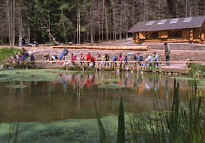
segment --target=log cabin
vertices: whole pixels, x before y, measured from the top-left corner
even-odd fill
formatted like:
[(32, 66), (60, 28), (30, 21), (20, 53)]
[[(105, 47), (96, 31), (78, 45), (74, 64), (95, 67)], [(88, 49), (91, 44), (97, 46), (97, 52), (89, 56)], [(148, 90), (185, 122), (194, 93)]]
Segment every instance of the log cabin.
[(133, 26), (128, 32), (133, 34), (133, 38), (136, 43), (151, 42), (166, 42), (181, 43), (185, 42), (198, 43), (205, 43), (205, 16), (199, 16), (195, 17), (177, 18), (169, 19), (155, 20), (144, 22), (140, 22)]

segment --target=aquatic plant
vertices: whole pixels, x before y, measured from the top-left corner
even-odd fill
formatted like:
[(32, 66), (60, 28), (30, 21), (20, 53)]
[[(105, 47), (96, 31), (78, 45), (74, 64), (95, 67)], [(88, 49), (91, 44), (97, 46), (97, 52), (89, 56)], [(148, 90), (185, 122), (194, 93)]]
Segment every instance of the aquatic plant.
[(5, 71), (1, 71), (0, 74), (0, 82), (4, 82), (19, 81), (25, 81), (29, 82), (32, 81), (54, 81), (58, 79), (59, 75), (60, 72), (55, 72), (48, 70), (7, 70)]
[(10, 124), (9, 125), (8, 139), (8, 143), (18, 143), (19, 141), (19, 136), (21, 132), (20, 129), (20, 124), (18, 123), (12, 123)]
[(205, 66), (203, 65), (190, 63), (188, 66), (190, 75), (195, 78), (197, 78), (201, 76), (203, 76), (204, 78), (205, 74)]
[(115, 84), (101, 84), (103, 85), (99, 85), (98, 88), (102, 88), (111, 89), (120, 89), (125, 87)]
[[(125, 116), (124, 107), (123, 98), (121, 95), (120, 100), (119, 108), (118, 123), (117, 138), (117, 139), (116, 143), (125, 143), (125, 133), (126, 129), (125, 124)], [(100, 114), (97, 111), (96, 114), (98, 123), (99, 133), (100, 143), (109, 143), (114, 141), (109, 139), (108, 138), (106, 135), (106, 131), (103, 124), (101, 120)]]
[(107, 143), (108, 141), (106, 135), (106, 131), (104, 127), (102, 120), (101, 122), (101, 117), (99, 113), (96, 111), (97, 120), (99, 132), (99, 139), (100, 143)]
[(131, 137), (133, 142), (138, 143), (148, 143), (151, 141), (154, 143), (179, 143), (184, 142), (197, 143), (201, 143), (205, 142), (205, 129), (204, 131), (205, 123), (205, 115), (204, 113), (205, 109), (202, 105), (202, 97), (198, 96), (197, 87), (197, 82), (193, 82), (192, 93), (188, 94), (189, 101), (188, 105), (182, 106), (180, 100), (179, 89), (179, 85), (175, 79), (174, 86), (174, 93), (172, 105), (170, 111), (165, 112), (153, 113), (134, 115), (130, 117), (130, 123), (129, 133)]
[(123, 102), (123, 98), (121, 95), (119, 109), (118, 124), (118, 128), (117, 139), (117, 143), (125, 143), (125, 117), (124, 113), (125, 115)]

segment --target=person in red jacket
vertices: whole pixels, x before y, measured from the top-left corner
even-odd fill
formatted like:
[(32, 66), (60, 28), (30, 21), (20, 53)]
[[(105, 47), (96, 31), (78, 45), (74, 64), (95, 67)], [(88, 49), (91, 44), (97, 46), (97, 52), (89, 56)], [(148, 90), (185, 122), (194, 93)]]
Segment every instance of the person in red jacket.
[(94, 69), (95, 65), (95, 62), (96, 60), (94, 56), (91, 57), (92, 66)]
[(91, 62), (91, 57), (92, 59), (91, 53), (89, 52), (86, 57), (86, 60), (89, 67), (89, 63)]

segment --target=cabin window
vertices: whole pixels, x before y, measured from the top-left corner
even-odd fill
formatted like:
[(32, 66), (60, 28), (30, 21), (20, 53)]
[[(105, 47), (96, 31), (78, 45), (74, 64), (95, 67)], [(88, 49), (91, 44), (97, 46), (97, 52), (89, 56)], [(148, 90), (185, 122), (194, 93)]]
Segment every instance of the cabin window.
[(159, 36), (158, 32), (154, 32), (150, 34), (149, 39), (158, 39), (159, 37)]
[(200, 39), (201, 34), (200, 36), (200, 30), (199, 29), (195, 29), (194, 32), (194, 39)]
[(178, 38), (182, 38), (183, 36), (183, 32), (181, 31), (169, 31), (168, 35), (169, 33), (169, 38), (174, 38), (172, 39)]

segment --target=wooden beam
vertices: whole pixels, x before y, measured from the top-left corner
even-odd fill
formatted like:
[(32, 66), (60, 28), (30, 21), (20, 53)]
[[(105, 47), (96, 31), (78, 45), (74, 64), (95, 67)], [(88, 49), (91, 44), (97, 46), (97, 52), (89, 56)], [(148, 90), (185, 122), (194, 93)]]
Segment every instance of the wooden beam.
[(194, 33), (192, 28), (190, 31), (190, 41), (193, 41), (194, 39)]
[(205, 41), (205, 33), (203, 31), (201, 34), (201, 40), (204, 41)]

